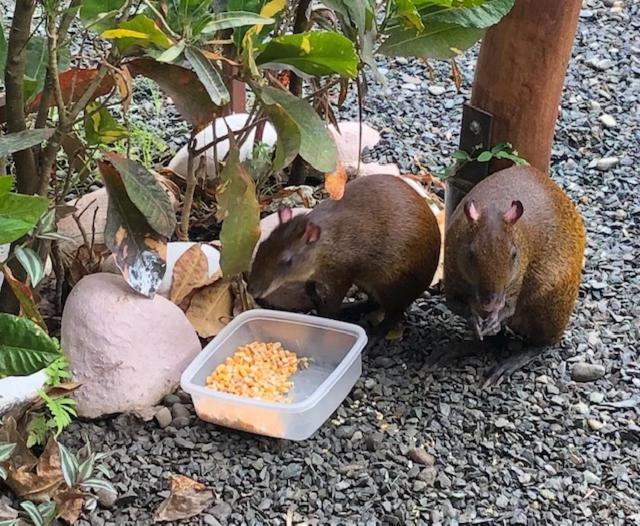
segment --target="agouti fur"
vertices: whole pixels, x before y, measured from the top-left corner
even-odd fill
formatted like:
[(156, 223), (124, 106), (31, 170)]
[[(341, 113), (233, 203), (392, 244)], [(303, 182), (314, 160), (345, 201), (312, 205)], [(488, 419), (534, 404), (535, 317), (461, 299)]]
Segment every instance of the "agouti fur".
[(558, 342), (567, 326), (576, 301), (581, 278), (585, 244), (585, 231), (582, 219), (571, 200), (547, 175), (531, 167), (514, 167), (498, 172), (477, 184), (462, 201), (452, 215), (445, 234), (444, 283), (447, 302), (452, 310), (468, 318), (479, 338), (497, 334), (505, 324), (516, 332), (525, 336), (535, 345), (548, 345)]
[(407, 307), (429, 286), (437, 267), (440, 248), (440, 234), (437, 222), (426, 200), (399, 177), (387, 175), (371, 175), (348, 182), (341, 200), (324, 200), (307, 214), (293, 217), (289, 209), (279, 211), (280, 223), (258, 249), (249, 279), (249, 292), (257, 299), (264, 298), (284, 283), (307, 282), (319, 315), (336, 316), (348, 291), (354, 284), (359, 288), (385, 312), (384, 325), (393, 324), (399, 320)]

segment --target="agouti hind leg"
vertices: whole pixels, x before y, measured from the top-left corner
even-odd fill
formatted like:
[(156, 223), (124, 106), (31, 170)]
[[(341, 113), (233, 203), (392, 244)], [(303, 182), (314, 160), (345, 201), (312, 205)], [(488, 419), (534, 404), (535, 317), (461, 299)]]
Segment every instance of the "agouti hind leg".
[(524, 367), (533, 360), (541, 355), (545, 351), (545, 347), (532, 347), (509, 355), (490, 370), (486, 376), (482, 388), (485, 389), (499, 385), (513, 374)]

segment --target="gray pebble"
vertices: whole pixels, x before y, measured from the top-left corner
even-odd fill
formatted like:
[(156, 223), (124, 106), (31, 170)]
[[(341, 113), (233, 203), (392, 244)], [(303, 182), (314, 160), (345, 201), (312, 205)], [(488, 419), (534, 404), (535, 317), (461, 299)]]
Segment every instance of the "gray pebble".
[(436, 461), (435, 457), (422, 448), (416, 448), (409, 451), (408, 455), (411, 460), (419, 464), (427, 466), (434, 466)]
[(172, 416), (170, 410), (166, 407), (161, 407), (155, 414), (155, 418), (159, 426), (164, 429), (166, 427), (170, 424), (172, 420)]
[(605, 369), (604, 366), (597, 364), (592, 364), (584, 362), (580, 362), (573, 365), (571, 369), (571, 376), (574, 381), (579, 382), (591, 382), (599, 379), (603, 377), (605, 373)]
[(606, 171), (612, 168), (617, 165), (619, 161), (618, 157), (605, 157), (597, 160), (595, 166), (597, 170), (602, 171)]

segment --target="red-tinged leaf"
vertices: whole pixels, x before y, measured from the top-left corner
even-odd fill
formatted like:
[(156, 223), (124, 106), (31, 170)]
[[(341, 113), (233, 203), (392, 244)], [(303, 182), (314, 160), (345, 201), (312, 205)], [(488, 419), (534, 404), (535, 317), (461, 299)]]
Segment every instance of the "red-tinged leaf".
[[(85, 92), (97, 74), (98, 69), (85, 69), (78, 68), (65, 71), (59, 75), (60, 85), (63, 99), (65, 103), (76, 102)], [(92, 97), (92, 100), (107, 94), (114, 88), (114, 77), (108, 74), (100, 83)], [(30, 104), (28, 108), (29, 112), (33, 112), (37, 111), (40, 105), (43, 93), (39, 93)], [(49, 106), (56, 105), (52, 97), (49, 102)]]
[(155, 81), (166, 95), (172, 99), (177, 109), (184, 118), (197, 128), (203, 127), (221, 114), (222, 109), (213, 103), (207, 91), (194, 72), (180, 66), (158, 62), (144, 57), (127, 62), (127, 67), (133, 76), (142, 75)]
[(99, 161), (99, 168), (109, 195), (109, 199), (105, 237), (105, 242), (114, 255), (116, 264), (121, 271), (125, 279), (133, 289), (146, 296), (153, 297), (165, 273), (166, 265), (167, 238), (157, 233), (151, 228), (143, 215), (136, 207), (128, 196), (122, 176), (111, 163), (104, 161)]
[(21, 311), (21, 315), (26, 317), (47, 331), (46, 325), (41, 315), (35, 302), (31, 288), (14, 277), (8, 266), (4, 266), (2, 270), (5, 280), (9, 285), (19, 302)]
[(170, 474), (171, 488), (171, 493), (169, 497), (161, 503), (155, 515), (154, 520), (158, 522), (163, 521), (176, 521), (189, 518), (199, 514), (212, 504), (214, 499), (214, 493), (203, 484), (195, 481), (185, 476)]

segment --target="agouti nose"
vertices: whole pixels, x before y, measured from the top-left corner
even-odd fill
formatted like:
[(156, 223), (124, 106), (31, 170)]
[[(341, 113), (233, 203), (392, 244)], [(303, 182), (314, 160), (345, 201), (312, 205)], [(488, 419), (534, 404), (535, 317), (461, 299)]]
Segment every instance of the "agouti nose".
[(482, 309), (486, 312), (493, 312), (501, 309), (504, 305), (504, 293), (488, 293), (480, 295), (479, 300), (480, 305)]

